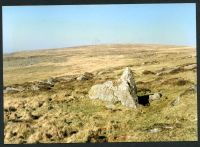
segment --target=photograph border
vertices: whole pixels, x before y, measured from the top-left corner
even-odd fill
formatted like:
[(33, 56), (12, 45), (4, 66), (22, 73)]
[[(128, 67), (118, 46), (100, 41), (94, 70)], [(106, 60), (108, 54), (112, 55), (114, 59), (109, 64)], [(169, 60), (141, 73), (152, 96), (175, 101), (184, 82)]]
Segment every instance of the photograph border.
[[(198, 0), (3, 0), (0, 2), (1, 4), (1, 9), (0, 13), (1, 21), (1, 27), (0, 31), (1, 35), (1, 49), (0, 54), (1, 54), (0, 58), (1, 62), (0, 69), (1, 67), (0, 73), (1, 71), (0, 82), (1, 88), (0, 99), (0, 103), (1, 107), (0, 112), (1, 112), (0, 119), (0, 125), (1, 129), (0, 134), (0, 146), (6, 146), (6, 144), (4, 144), (4, 134), (3, 103), (3, 22), (2, 7), (5, 6), (34, 6), (43, 5), (41, 6), (50, 5), (83, 5), (110, 4), (154, 4), (175, 3), (195, 3), (196, 5), (196, 39), (197, 67), (197, 100), (198, 112), (197, 110), (198, 119), (197, 121), (199, 122), (200, 116), (199, 115), (200, 107), (200, 102), (198, 99), (199, 96), (200, 98), (199, 89), (199, 82), (198, 77), (200, 72), (198, 67), (199, 65), (199, 61), (198, 57), (200, 54), (200, 40), (199, 42), (200, 36), (200, 30), (198, 25), (200, 25), (199, 20), (200, 22), (200, 1)], [(136, 147), (143, 146), (150, 146), (154, 147), (163, 146), (163, 147), (168, 146), (186, 147), (191, 146), (200, 146), (199, 137), (199, 123), (198, 124), (198, 141), (174, 141), (164, 142), (166, 141), (160, 142), (131, 142), (133, 143), (128, 142), (102, 143), (70, 143), (62, 144), (58, 143), (54, 144), (31, 144), (33, 146), (57, 146), (72, 146), (106, 146), (128, 146), (138, 146)], [(13, 145), (22, 146), (28, 146), (29, 144), (9, 144), (9, 146), (15, 146)]]

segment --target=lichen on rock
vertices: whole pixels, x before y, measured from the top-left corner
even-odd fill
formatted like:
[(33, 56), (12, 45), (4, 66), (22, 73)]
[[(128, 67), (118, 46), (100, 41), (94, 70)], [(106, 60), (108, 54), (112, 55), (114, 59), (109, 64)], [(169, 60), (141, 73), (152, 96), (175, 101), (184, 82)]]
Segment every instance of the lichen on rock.
[(90, 90), (89, 93), (89, 98), (94, 99), (99, 99), (107, 101), (114, 102), (120, 101), (122, 104), (123, 105), (128, 107), (135, 108), (137, 107), (138, 99), (137, 95), (137, 91), (134, 78), (133, 79), (133, 74), (129, 67), (126, 67), (121, 77), (120, 78), (117, 82), (116, 86), (114, 86), (112, 81), (106, 81), (105, 83), (101, 84), (93, 85)]

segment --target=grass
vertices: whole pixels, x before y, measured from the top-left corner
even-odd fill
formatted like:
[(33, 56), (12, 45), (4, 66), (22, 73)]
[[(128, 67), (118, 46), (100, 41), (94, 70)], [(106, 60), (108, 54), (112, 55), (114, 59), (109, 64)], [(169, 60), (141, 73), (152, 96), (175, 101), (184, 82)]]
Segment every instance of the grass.
[[(196, 72), (192, 70), (187, 70), (171, 74), (157, 76), (156, 74), (142, 74), (143, 70), (148, 70), (156, 73), (156, 72), (164, 67), (173, 67), (182, 65), (186, 63), (196, 63), (195, 50), (189, 48), (169, 46), (137, 45), (106, 45), (104, 46), (89, 46), (73, 49), (64, 49), (17, 53), (13, 55), (6, 55), (4, 63), (4, 80), (5, 86), (13, 86), (18, 84), (24, 87), (29, 87), (38, 80), (42, 80), (51, 77), (58, 77), (76, 74), (80, 74), (84, 72), (93, 72), (94, 76), (91, 80), (79, 81), (75, 79), (69, 81), (59, 80), (52, 89), (36, 91), (28, 90), (21, 92), (4, 94), (4, 117), (5, 127), (4, 132), (5, 134), (4, 139), (5, 143), (52, 143), (97, 142), (138, 142), (161, 141), (197, 141), (197, 96), (196, 92), (189, 92), (180, 97), (180, 102), (175, 107), (170, 104), (182, 93), (188, 90), (191, 86), (196, 84)], [(144, 106), (140, 105), (136, 110), (124, 107), (119, 103), (115, 104), (114, 108), (110, 109), (106, 107), (110, 103), (99, 100), (90, 100), (88, 97), (88, 92), (92, 85), (103, 82), (107, 80), (117, 80), (126, 66), (130, 67), (134, 73), (139, 96), (146, 93), (145, 89), (149, 89), (152, 93), (157, 92), (161, 92), (163, 96), (160, 100), (151, 101), (150, 106)], [(24, 57), (37, 56), (37, 62), (29, 67), (25, 65), (19, 68), (17, 63), (13, 63), (17, 60), (12, 60), (12, 56), (16, 58), (22, 58), (24, 63)], [(56, 58), (62, 57), (62, 61), (58, 59), (59, 62), (55, 63), (48, 58), (48, 62), (39, 59), (49, 56)], [(7, 111), (10, 107), (14, 107), (16, 111)], [(190, 82), (181, 82), (180, 79), (182, 79)], [(63, 60), (63, 56), (67, 56), (67, 60)], [(151, 130), (158, 131), (152, 133)], [(182, 58), (190, 56), (190, 58)], [(9, 56), (10, 60), (6, 60)], [(36, 81), (32, 83), (28, 82)]]

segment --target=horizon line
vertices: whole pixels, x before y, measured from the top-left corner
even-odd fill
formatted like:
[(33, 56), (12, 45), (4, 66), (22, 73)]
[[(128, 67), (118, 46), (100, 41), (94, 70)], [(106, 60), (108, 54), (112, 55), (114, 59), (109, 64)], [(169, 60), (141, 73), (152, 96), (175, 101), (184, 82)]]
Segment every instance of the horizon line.
[[(35, 52), (49, 50), (64, 49), (75, 48), (88, 47), (95, 46), (99, 46), (103, 45), (101, 46), (114, 45), (145, 45), (149, 46), (153, 45), (158, 46), (172, 46), (183, 47), (187, 47), (196, 49), (196, 45), (192, 46), (193, 45), (185, 45), (169, 44), (164, 44), (160, 43), (162, 44), (156, 43), (101, 43), (99, 44), (91, 44), (75, 45), (63, 47), (49, 48), (44, 48), (30, 49), (26, 49), (12, 52), (3, 52), (3, 55), (7, 55), (16, 53), (25, 52)], [(4, 51), (4, 49), (2, 50)]]

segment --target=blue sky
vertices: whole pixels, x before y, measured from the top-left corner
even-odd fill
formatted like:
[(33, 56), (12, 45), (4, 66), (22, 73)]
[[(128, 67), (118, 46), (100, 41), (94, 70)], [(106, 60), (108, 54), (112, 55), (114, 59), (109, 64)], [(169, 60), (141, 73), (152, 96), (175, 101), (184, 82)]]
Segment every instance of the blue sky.
[(26, 50), (41, 49), (54, 48), (58, 48), (83, 45), (98, 44), (125, 43), (165, 44), (196, 46), (196, 14), (195, 4), (126, 4), (122, 5), (65, 5), (59, 6), (3, 6), (3, 49), (4, 53)]

